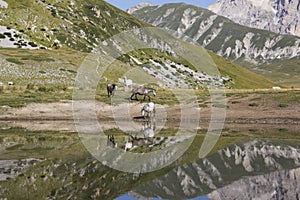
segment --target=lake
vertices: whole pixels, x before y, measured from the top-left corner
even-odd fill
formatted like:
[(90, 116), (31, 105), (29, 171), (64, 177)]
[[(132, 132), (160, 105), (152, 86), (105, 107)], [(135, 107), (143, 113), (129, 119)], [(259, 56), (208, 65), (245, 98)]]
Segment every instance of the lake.
[[(104, 135), (91, 134), (84, 138), (72, 129), (72, 121), (16, 121), (4, 122), (0, 124), (0, 198), (15, 199), (166, 199), (290, 199), (297, 199), (300, 191), (296, 184), (300, 181), (300, 145), (298, 133), (298, 125), (282, 125), (278, 126), (267, 124), (256, 125), (253, 129), (253, 124), (226, 124), (221, 136), (209, 154), (204, 157), (199, 157), (199, 150), (206, 136), (206, 129), (200, 129), (195, 132), (180, 129), (171, 123), (167, 123), (157, 120), (154, 124), (150, 122), (138, 122), (139, 130), (127, 126), (126, 131), (117, 129), (112, 122), (105, 122)], [(137, 169), (149, 160), (140, 160), (137, 164), (135, 158), (126, 155), (147, 155), (152, 152), (156, 152), (149, 165), (157, 168), (145, 168), (150, 172), (135, 171), (131, 174), (130, 169)], [(175, 153), (179, 147), (185, 151), (180, 154), (167, 154), (176, 157), (172, 160), (160, 151), (173, 147)], [(118, 161), (120, 165), (122, 158), (127, 158), (121, 172), (114, 163)], [(83, 140), (92, 140), (91, 146), (99, 149), (91, 152)], [(132, 141), (135, 145), (125, 151), (125, 144)], [(113, 159), (106, 162), (100, 159), (106, 156)], [(119, 156), (115, 157), (113, 150), (117, 150)], [(51, 131), (49, 127), (53, 127)]]

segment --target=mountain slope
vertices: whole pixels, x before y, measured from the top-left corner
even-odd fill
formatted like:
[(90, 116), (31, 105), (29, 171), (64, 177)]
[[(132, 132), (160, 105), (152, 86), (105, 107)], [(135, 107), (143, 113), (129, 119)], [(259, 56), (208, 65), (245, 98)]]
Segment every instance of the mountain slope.
[[(282, 143), (271, 141), (257, 140), (247, 141), (248, 142), (239, 143), (229, 146), (206, 158), (198, 160), (194, 162), (174, 169), (168, 173), (149, 182), (134, 190), (138, 197), (155, 197), (165, 199), (189, 199), (209, 193), (232, 183), (242, 177), (249, 177), (261, 174), (265, 174), (284, 169), (292, 169), (300, 166), (299, 160), (300, 156), (300, 151), (299, 146), (292, 143)], [(272, 185), (255, 190), (247, 185), (248, 181), (240, 180), (241, 185), (233, 184), (234, 188), (240, 185), (244, 194), (251, 194), (253, 198), (258, 198), (262, 193), (273, 192), (274, 188), (280, 189), (280, 186)], [(252, 186), (256, 186), (262, 183), (266, 185), (264, 182), (266, 176), (260, 176), (250, 179), (258, 181)], [(221, 189), (219, 193), (230, 194), (228, 196), (236, 199), (236, 191), (232, 193), (229, 185), (229, 190)], [(280, 176), (276, 176), (273, 180), (279, 183), (281, 182)], [(298, 187), (290, 187), (296, 191)], [(244, 198), (237, 198), (242, 199), (249, 198), (244, 196)], [(294, 193), (292, 190), (290, 195)]]
[[(298, 184), (299, 180), (300, 168), (289, 170), (284, 170), (268, 174), (251, 177), (247, 177), (233, 183), (225, 187), (212, 192), (208, 196), (211, 200), (232, 199), (240, 200), (249, 199), (297, 199), (299, 195), (300, 191)], [(250, 190), (249, 185), (253, 185)], [(293, 177), (292, 179), (289, 177)]]
[(21, 36), (38, 45), (41, 45), (47, 48), (69, 47), (70, 48), (82, 51), (90, 51), (102, 41), (107, 38), (122, 31), (140, 27), (148, 25), (142, 22), (112, 6), (104, 1), (91, 0), (81, 1), (83, 0), (69, 1), (41, 0), (36, 1), (32, 0), (15, 1), (13, 0), (5, 0), (8, 4), (7, 8), (1, 9), (1, 13), (0, 17), (2, 29), (7, 28), (10, 30), (15, 30), (15, 34), (8, 35), (2, 34), (3, 35), (10, 38), (18, 46), (25, 46), (19, 38)]
[[(218, 0), (215, 4), (211, 5), (208, 9), (217, 14), (228, 18), (239, 24), (255, 28), (262, 29), (282, 34), (289, 34), (293, 35), (300, 36), (300, 25), (299, 21), (300, 17), (300, 2), (298, 1), (282, 0), (284, 1), (272, 0), (266, 0), (262, 1), (252, 0), (247, 0), (243, 1), (237, 0)], [(243, 10), (243, 12), (239, 11)]]
[[(298, 72), (300, 71), (298, 67), (295, 68), (295, 72), (289, 73), (285, 71), (284, 67), (275, 72), (282, 75), (275, 77), (264, 68), (271, 64), (275, 65), (279, 61), (285, 61), (289, 62), (291, 59), (295, 60), (299, 58), (300, 54), (300, 38), (295, 36), (281, 35), (272, 32), (246, 27), (235, 23), (225, 17), (219, 16), (208, 10), (189, 5), (176, 3), (174, 4), (166, 4), (162, 6), (146, 6), (133, 12), (133, 15), (142, 20), (162, 28), (175, 31), (177, 37), (182, 38), (187, 36), (205, 48), (210, 50), (219, 55), (239, 63), (258, 73), (265, 75), (275, 81), (282, 83), (286, 83), (295, 84), (299, 83)], [(292, 83), (289, 81), (295, 79)], [(284, 74), (288, 74), (287, 78)]]
[[(85, 1), (79, 0), (70, 1), (38, 0), (39, 1), (29, 0), (19, 1), (7, 0), (8, 6), (2, 9), (0, 35), (0, 46), (6, 47), (21, 48), (14, 52), (7, 49), (1, 49), (1, 81), (14, 81), (24, 84), (31, 82), (38, 84), (52, 83), (59, 84), (60, 74), (64, 83), (71, 84), (76, 75), (76, 71), (88, 53), (93, 52), (101, 44), (111, 43), (114, 48), (119, 47), (115, 41), (111, 41), (109, 38), (122, 32), (137, 28), (146, 27), (151, 27), (151, 25), (141, 21), (103, 1), (89, 0)], [(176, 86), (179, 82), (179, 86), (187, 81), (194, 87), (198, 87), (197, 84), (203, 84), (196, 80), (194, 76), (184, 71), (189, 71), (194, 67), (183, 59), (178, 59), (176, 55), (167, 55), (166, 50), (165, 52), (153, 50), (143, 50), (136, 52), (132, 52), (128, 55), (120, 56), (119, 60), (127, 65), (126, 69), (133, 67), (140, 67), (158, 80), (164, 79), (165, 86)], [(248, 79), (244, 73), (248, 71), (239, 70), (232, 78), (229, 72), (233, 64), (224, 60), (221, 73), (224, 77), (214, 77), (217, 83), (221, 83), (226, 79), (232, 79), (226, 86), (236, 88), (269, 88), (275, 84), (254, 74), (252, 74)], [(117, 81), (123, 73), (115, 73), (106, 77), (113, 81)], [(159, 49), (161, 43), (151, 40), (147, 43), (154, 45), (153, 48)], [(56, 54), (64, 55), (73, 54), (74, 60), (70, 59), (66, 60)], [(193, 73), (201, 78), (206, 79), (212, 78), (194, 71)], [(115, 70), (124, 72), (120, 64)], [(47, 49), (42, 51), (36, 51), (33, 53), (31, 49)], [(195, 51), (204, 51), (199, 47), (195, 47)], [(161, 72), (158, 70), (156, 65), (160, 65)], [(168, 70), (169, 76), (163, 76), (167, 74), (164, 69)], [(176, 73), (172, 66), (177, 66)], [(37, 59), (37, 57), (45, 57), (45, 59)], [(239, 84), (240, 79), (244, 84)], [(222, 59), (213, 56), (218, 60)], [(183, 72), (181, 68), (186, 68)], [(29, 50), (23, 50), (24, 47)], [(63, 67), (60, 63), (64, 63)]]
[(202, 46), (222, 56), (232, 59), (242, 59), (252, 63), (261, 64), (271, 62), (277, 59), (288, 59), (300, 56), (300, 38), (291, 36), (284, 36), (261, 30), (248, 28), (234, 23), (228, 19), (217, 15), (210, 11), (190, 5), (174, 3), (176, 4), (166, 4), (162, 6), (152, 6), (144, 7), (134, 12), (133, 15), (142, 20), (157, 26), (176, 31), (179, 37), (186, 35), (196, 41)]

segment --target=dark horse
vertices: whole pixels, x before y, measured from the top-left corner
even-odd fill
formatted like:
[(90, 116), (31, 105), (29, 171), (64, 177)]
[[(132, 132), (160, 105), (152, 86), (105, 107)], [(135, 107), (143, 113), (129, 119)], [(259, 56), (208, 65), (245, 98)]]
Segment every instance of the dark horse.
[(153, 93), (154, 96), (156, 96), (156, 90), (152, 88), (146, 88), (142, 87), (140, 88), (135, 88), (131, 90), (132, 94), (130, 98), (131, 101), (132, 99), (132, 97), (135, 96), (135, 99), (138, 100), (137, 95), (144, 95), (144, 101), (147, 95), (149, 101), (151, 100), (149, 94), (152, 93)]
[(113, 135), (108, 135), (107, 140), (107, 146), (110, 147), (114, 148), (117, 147), (117, 143), (116, 143)]
[(115, 93), (115, 92), (117, 89), (117, 85), (115, 84), (108, 84), (107, 87), (108, 97), (113, 97)]

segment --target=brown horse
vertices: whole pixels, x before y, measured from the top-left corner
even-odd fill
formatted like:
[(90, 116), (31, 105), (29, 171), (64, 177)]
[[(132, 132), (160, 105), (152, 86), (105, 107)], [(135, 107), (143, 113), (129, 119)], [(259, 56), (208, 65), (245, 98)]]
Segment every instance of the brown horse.
[(132, 89), (131, 94), (132, 92), (132, 94), (130, 98), (130, 100), (133, 100), (132, 97), (135, 96), (135, 99), (138, 100), (137, 95), (144, 95), (144, 99), (143, 99), (145, 102), (145, 98), (148, 97), (149, 102), (151, 99), (149, 95), (151, 93), (153, 93), (154, 96), (156, 96), (156, 90), (153, 88), (146, 88), (142, 87), (140, 88), (136, 88)]

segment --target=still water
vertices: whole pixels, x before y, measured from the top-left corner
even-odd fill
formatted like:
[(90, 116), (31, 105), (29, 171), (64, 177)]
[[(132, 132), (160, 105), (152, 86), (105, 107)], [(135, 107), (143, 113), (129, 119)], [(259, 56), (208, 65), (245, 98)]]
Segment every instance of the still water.
[[(198, 152), (206, 134), (200, 130), (190, 138), (186, 131), (180, 130), (181, 135), (175, 134), (179, 130), (173, 127), (163, 128), (164, 124), (157, 123), (140, 123), (140, 132), (132, 131), (131, 136), (111, 126), (107, 126), (104, 137), (94, 143), (101, 147), (105, 144), (107, 148), (125, 150), (126, 143), (134, 142), (134, 138), (139, 138), (140, 143), (136, 143), (125, 151), (140, 154), (153, 151), (172, 146), (178, 146), (192, 138), (192, 142), (186, 151), (180, 158), (161, 169), (146, 173), (133, 173), (118, 171), (107, 166), (98, 160), (89, 152), (76, 132), (69, 127), (68, 122), (60, 124), (65, 124), (65, 130), (61, 127), (57, 130), (47, 130), (42, 127), (51, 127), (51, 123), (44, 122), (35, 122), (34, 130), (29, 130), (30, 124), (13, 122), (1, 124), (0, 135), (0, 199), (115, 199), (119, 200), (130, 199), (198, 199), (202, 200), (213, 199), (298, 199), (300, 192), (298, 185), (300, 178), (300, 139), (297, 132), (297, 127), (271, 127), (267, 125), (257, 126), (255, 130), (246, 125), (228, 125), (211, 153), (203, 158), (199, 158)], [(37, 127), (38, 123), (43, 124)]]

